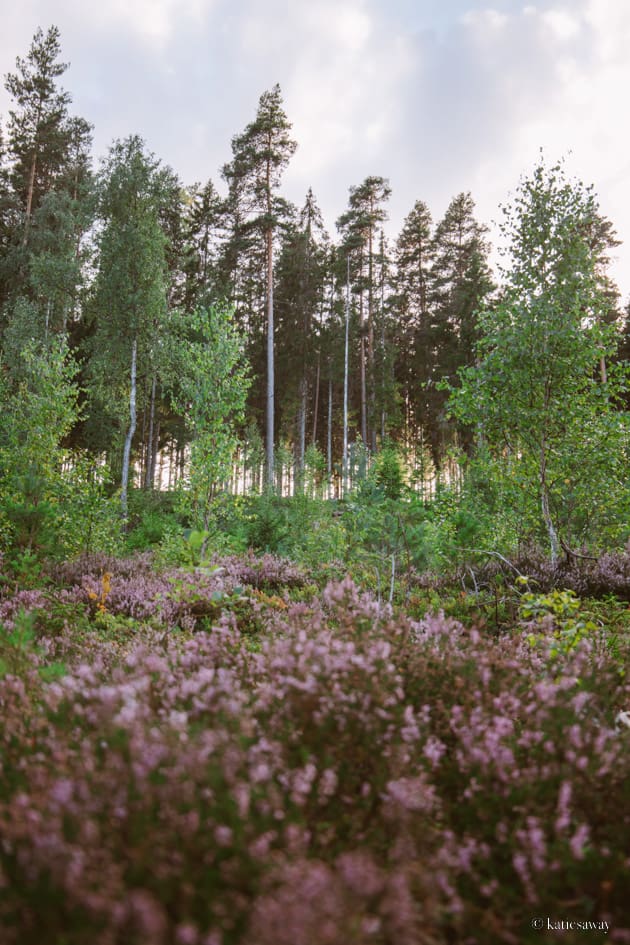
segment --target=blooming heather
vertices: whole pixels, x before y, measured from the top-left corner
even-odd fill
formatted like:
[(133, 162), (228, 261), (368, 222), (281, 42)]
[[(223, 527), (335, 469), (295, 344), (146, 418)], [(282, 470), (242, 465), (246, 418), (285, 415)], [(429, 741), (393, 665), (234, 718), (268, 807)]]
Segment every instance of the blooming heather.
[(488, 638), (438, 614), (418, 623), (393, 614), (347, 581), (328, 587), (320, 599), (277, 610), (254, 648), (228, 613), (195, 634), (164, 634), (197, 595), (234, 590), (239, 566), (189, 577), (100, 561), (93, 571), (66, 572), (66, 593), (79, 597), (98, 586), (106, 565), (112, 577), (106, 605), (138, 619), (155, 619), (162, 629), (156, 638), (147, 633), (115, 660), (95, 636), (58, 680), (44, 683), (36, 671), (48, 658), (45, 647), (33, 652), (33, 674), (0, 676), (0, 941), (9, 945), (358, 945), (539, 942), (531, 917), (557, 914), (560, 904), (579, 918), (609, 922), (609, 941), (628, 942), (627, 893), (630, 883), (630, 729), (614, 724), (619, 712), (630, 704), (630, 684), (605, 647), (583, 640), (559, 663), (528, 643), (526, 630)]

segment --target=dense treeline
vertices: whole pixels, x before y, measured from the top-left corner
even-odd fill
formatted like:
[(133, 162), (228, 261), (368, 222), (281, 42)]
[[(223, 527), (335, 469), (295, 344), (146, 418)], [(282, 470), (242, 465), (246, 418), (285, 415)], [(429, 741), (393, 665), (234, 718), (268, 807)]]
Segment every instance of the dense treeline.
[[(373, 175), (350, 187), (348, 205), (328, 234), (312, 189), (298, 208), (281, 196), (281, 177), (296, 148), (278, 85), (262, 95), (253, 121), (232, 140), (232, 160), (221, 169), (222, 189), (212, 180), (187, 187), (134, 136), (115, 143), (94, 172), (90, 123), (72, 114), (70, 97), (59, 84), (65, 71), (57, 28), (37, 33), (28, 52), (5, 81), (14, 102), (2, 129), (0, 176), (0, 320), (5, 397), (27, 405), (3, 439), (5, 455), (19, 444), (24, 457), (38, 423), (49, 430), (46, 461), (51, 468), (62, 459), (91, 482), (120, 488), (126, 518), (130, 483), (149, 490), (191, 481), (190, 507), (200, 511), (222, 485), (240, 491), (274, 488), (283, 493), (302, 491), (306, 478), (338, 496), (384, 447), (396, 447), (406, 463), (407, 479), (425, 496), (460, 473), (464, 459), (511, 466), (525, 453), (536, 457), (520, 488), (539, 491), (543, 520), (555, 556), (559, 549), (553, 521), (575, 445), (558, 420), (569, 400), (577, 406), (574, 434), (616, 441), (615, 469), (627, 450), (626, 426), (620, 429), (623, 383), (616, 367), (628, 349), (628, 322), (620, 314), (617, 291), (606, 275), (607, 252), (616, 245), (614, 231), (585, 193), (554, 204), (554, 195), (569, 187), (554, 170), (516, 204), (506, 228), (522, 253), (499, 289), (488, 262), (489, 246), (470, 193), (456, 194), (442, 219), (434, 222), (426, 203), (418, 199), (393, 242), (384, 233), (390, 189), (387, 179)], [(520, 366), (540, 325), (539, 364), (554, 363), (563, 376), (512, 375), (512, 387), (489, 367), (495, 351), (520, 351)], [(564, 347), (549, 348), (548, 319), (573, 312)], [(28, 459), (3, 471), (11, 479), (42, 476), (42, 467)], [(523, 201), (539, 199), (537, 228), (526, 222)], [(595, 479), (611, 458), (599, 451), (589, 467)], [(571, 234), (565, 239), (553, 213), (569, 215)], [(527, 424), (543, 430), (542, 441), (527, 443)], [(552, 308), (527, 312), (532, 297), (549, 301)], [(531, 410), (517, 417), (512, 408), (529, 397)], [(608, 418), (595, 436), (593, 416)], [(575, 519), (585, 512), (574, 494)], [(464, 391), (459, 400), (449, 399), (453, 387)]]
[(393, 246), (384, 234), (390, 188), (385, 178), (371, 177), (350, 189), (348, 208), (337, 221), (337, 241), (326, 232), (314, 193), (310, 189), (300, 209), (279, 196), (280, 178), (295, 149), (278, 86), (262, 96), (254, 121), (232, 141), (233, 159), (220, 171), (228, 190), (223, 197), (213, 181), (188, 187), (149, 153), (138, 137), (115, 143), (96, 174), (92, 172), (90, 125), (71, 115), (70, 97), (58, 85), (66, 66), (61, 63), (58, 31), (37, 35), (29, 52), (5, 82), (15, 102), (6, 125), (2, 170), (2, 266), (0, 287), (5, 351), (17, 352), (28, 337), (64, 336), (82, 361), (82, 383), (91, 405), (73, 435), (73, 445), (104, 453), (121, 478), (128, 421), (120, 414), (131, 382), (131, 353), (136, 339), (137, 421), (131, 445), (133, 458), (142, 462), (144, 484), (155, 484), (155, 455), (166, 448), (181, 458), (188, 435), (167, 397), (154, 344), (174, 311), (191, 313), (199, 307), (228, 302), (242, 331), (253, 379), (246, 407), (244, 449), (257, 482), (261, 442), (267, 440), (267, 468), (274, 463), (274, 444), (291, 448), (298, 482), (309, 445), (328, 457), (328, 468), (339, 475), (343, 440), (344, 339), (346, 295), (349, 291), (349, 438), (374, 451), (388, 439), (425, 444), (436, 469), (444, 464), (449, 446), (464, 440), (445, 414), (446, 393), (437, 384), (472, 362), (476, 334), (475, 311), (492, 288), (484, 229), (475, 219), (472, 196), (460, 193), (435, 227), (425, 203), (416, 202)]

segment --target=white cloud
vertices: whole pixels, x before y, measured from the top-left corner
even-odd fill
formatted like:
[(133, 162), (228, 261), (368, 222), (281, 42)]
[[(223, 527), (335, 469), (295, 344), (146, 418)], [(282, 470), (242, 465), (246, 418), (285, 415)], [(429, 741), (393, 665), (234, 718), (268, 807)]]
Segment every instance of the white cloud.
[(377, 7), (362, 0), (348, 0), (343, 6), (334, 0), (321, 0), (317, 3), (293, 3), (286, 17), (273, 31), (271, 52), (251, 43), (251, 36), (264, 34), (262, 9), (256, 7), (244, 29), (248, 50), (261, 56), (261, 72), (270, 58), (287, 57), (287, 50), (294, 49), (281, 81), (286, 107), (299, 148), (285, 177), (293, 198), (299, 201), (310, 184), (315, 187), (332, 222), (344, 207), (348, 187), (370, 173), (388, 174), (383, 157), (399, 136), (400, 103), (404, 100), (404, 87), (412, 67), (410, 43), (380, 15)]
[(480, 32), (501, 30), (509, 21), (509, 16), (502, 12), (492, 8), (486, 8), (479, 10), (469, 10), (460, 18), (460, 22), (466, 26)]
[(581, 27), (580, 22), (580, 17), (571, 14), (565, 9), (551, 9), (543, 13), (541, 17), (544, 23), (559, 40), (572, 40), (579, 32)]
[(188, 21), (201, 24), (213, 5), (212, 0), (110, 0), (106, 2), (71, 0), (70, 6), (75, 6), (76, 15), (92, 28), (96, 27), (108, 29), (112, 27), (123, 31), (128, 30), (142, 41), (161, 50), (175, 37), (183, 22)]

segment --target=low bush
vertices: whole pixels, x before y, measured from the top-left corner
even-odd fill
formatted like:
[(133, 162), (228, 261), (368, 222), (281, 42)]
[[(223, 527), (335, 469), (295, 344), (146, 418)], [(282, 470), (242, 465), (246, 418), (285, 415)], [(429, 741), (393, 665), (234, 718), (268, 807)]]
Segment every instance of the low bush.
[[(445, 584), (466, 581), (471, 588), (476, 583), (489, 585), (499, 576), (512, 582), (518, 574), (525, 576), (532, 587), (541, 592), (556, 590), (570, 590), (580, 597), (601, 598), (611, 594), (621, 600), (630, 601), (630, 543), (625, 548), (594, 555), (585, 549), (572, 553), (567, 553), (555, 563), (536, 546), (521, 548), (507, 558), (493, 552), (470, 554), (467, 565), (449, 573), (429, 576), (427, 580), (431, 583)], [(471, 569), (475, 579), (471, 581)]]
[[(607, 923), (609, 941), (626, 942), (630, 835), (629, 681), (623, 673), (630, 647), (624, 637), (613, 657), (602, 633), (593, 631), (553, 658), (525, 622), (491, 638), (440, 615), (417, 621), (394, 615), (348, 581), (328, 587), (320, 599), (288, 607), (270, 591), (257, 591), (276, 608), (257, 649), (250, 648), (228, 613), (210, 630), (190, 637), (165, 634), (156, 646), (139, 645), (114, 667), (97, 650), (57, 681), (30, 686), (11, 672), (0, 679), (0, 939), (8, 945), (276, 945), (357, 945), (540, 942), (531, 918), (540, 915)], [(224, 581), (254, 565), (226, 561)], [(288, 576), (273, 559), (265, 567)], [(581, 941), (580, 935), (566, 932), (562, 941)]]

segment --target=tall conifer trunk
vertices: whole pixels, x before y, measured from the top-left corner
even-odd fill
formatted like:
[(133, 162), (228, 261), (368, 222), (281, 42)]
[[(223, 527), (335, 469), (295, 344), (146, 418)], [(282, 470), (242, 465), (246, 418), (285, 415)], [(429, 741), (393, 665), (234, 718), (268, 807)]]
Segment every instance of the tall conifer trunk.
[(306, 430), (307, 384), (306, 377), (302, 374), (299, 387), (298, 422), (298, 442), (295, 484), (295, 491), (303, 492), (305, 464)]
[(363, 295), (362, 289), (360, 295), (360, 388), (361, 402), (360, 406), (361, 412), (361, 435), (364, 446), (368, 446), (367, 409), (366, 361), (366, 348), (365, 325)]
[(267, 293), (267, 374), (266, 423), (266, 485), (269, 490), (274, 490), (274, 411), (275, 407), (274, 400), (274, 315), (273, 292), (273, 233), (271, 227), (267, 231), (267, 278), (268, 284)]
[(332, 375), (329, 364), (328, 395), (327, 437), (327, 468), (328, 490), (328, 498), (331, 498), (332, 472)]
[(145, 476), (145, 481), (144, 483), (145, 489), (153, 489), (153, 478), (155, 466), (154, 451), (154, 433), (155, 411), (156, 389), (156, 377), (154, 373), (152, 381), (149, 414)]
[[(150, 487), (151, 489), (155, 488), (155, 483), (157, 462), (159, 446), (160, 423), (159, 424), (159, 418), (155, 424), (155, 428), (152, 452), (151, 460), (150, 479)], [(161, 475), (160, 473), (158, 484), (158, 490), (161, 490)], [(160, 469), (162, 465), (162, 456), (160, 459)]]
[(130, 389), (129, 410), (130, 420), (124, 446), (122, 472), (121, 507), (123, 520), (126, 522), (128, 518), (128, 490), (131, 450), (132, 442), (136, 428), (137, 417), (136, 404), (137, 382), (137, 338), (133, 337), (130, 379), (131, 383)]
[[(285, 213), (282, 200), (276, 201), (274, 195), (279, 183), (281, 173), (288, 163), (297, 146), (289, 136), (290, 125), (282, 108), (280, 87), (276, 84), (272, 90), (261, 95), (255, 120), (247, 125), (243, 133), (232, 139), (233, 160), (223, 168), (223, 174), (229, 185), (229, 202), (235, 216), (259, 235), (264, 249), (267, 287), (266, 296), (266, 367), (267, 371), (265, 412), (266, 416), (265, 485), (270, 492), (274, 490), (275, 456), (274, 448), (275, 432), (274, 428), (275, 406), (273, 249), (274, 232), (280, 216)], [(231, 240), (231, 255), (235, 256), (235, 263), (230, 265), (229, 279), (233, 296), (237, 296), (239, 281), (244, 277), (238, 259), (241, 252), (238, 226)], [(265, 335), (263, 308), (260, 315), (262, 339)], [(249, 306), (247, 315), (250, 319), (257, 306)]]
[[(313, 415), (312, 445), (316, 445), (319, 404), (320, 371), (321, 367), (321, 353), (318, 351), (317, 359), (316, 378), (315, 383)], [(306, 397), (306, 390), (305, 392), (305, 399)]]
[(35, 146), (34, 148), (29, 178), (25, 216), (25, 221), (23, 241), (23, 245), (26, 246), (28, 239), (28, 235), (31, 221), (34, 189), (37, 161), (37, 150)]
[(348, 256), (347, 264), (346, 302), (345, 307), (345, 336), (344, 361), (343, 427), (342, 479), (342, 497), (347, 490), (348, 478), (348, 379), (349, 357), (349, 330), (350, 308), (350, 264)]
[[(370, 225), (368, 240), (368, 342), (367, 346), (370, 392), (369, 397), (370, 403), (369, 446), (372, 452), (376, 452), (376, 427), (375, 404), (375, 390), (376, 380), (375, 376), (374, 333), (374, 310), (373, 287), (373, 229)], [(370, 216), (374, 214), (374, 200), (370, 197)]]

